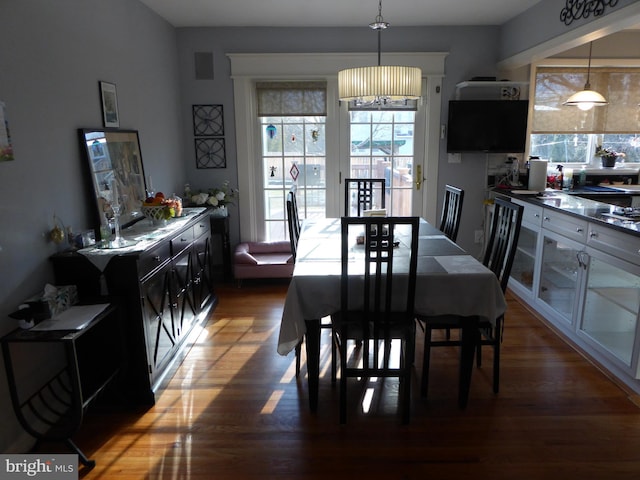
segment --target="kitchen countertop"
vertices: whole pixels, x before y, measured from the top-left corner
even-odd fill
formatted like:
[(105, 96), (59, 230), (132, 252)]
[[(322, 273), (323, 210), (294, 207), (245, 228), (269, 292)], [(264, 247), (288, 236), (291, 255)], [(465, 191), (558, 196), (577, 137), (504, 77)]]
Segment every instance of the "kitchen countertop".
[(630, 219), (621, 217), (615, 213), (620, 211), (621, 207), (581, 197), (576, 193), (569, 194), (558, 190), (547, 189), (543, 192), (530, 194), (516, 193), (506, 190), (496, 190), (497, 193), (536, 205), (557, 210), (563, 213), (586, 219), (587, 221), (594, 222), (640, 237), (640, 219)]

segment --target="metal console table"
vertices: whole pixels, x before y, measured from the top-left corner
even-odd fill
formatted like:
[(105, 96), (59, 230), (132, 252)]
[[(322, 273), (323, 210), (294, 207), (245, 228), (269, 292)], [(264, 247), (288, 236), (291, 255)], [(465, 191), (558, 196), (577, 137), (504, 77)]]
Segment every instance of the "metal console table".
[[(91, 469), (96, 462), (87, 458), (70, 438), (80, 428), (86, 408), (116, 376), (120, 368), (121, 351), (119, 331), (120, 327), (119, 310), (115, 304), (110, 304), (86, 326), (77, 330), (16, 330), (0, 339), (12, 404), (16, 415), (23, 428), (39, 442), (43, 440), (64, 442), (71, 450), (78, 454), (81, 463)], [(17, 376), (17, 369), (25, 366), (26, 348), (30, 358), (34, 358), (33, 351), (41, 346), (44, 354), (57, 347), (63, 346), (64, 358), (60, 361), (40, 355), (36, 358), (47, 358), (46, 366), (30, 371), (43, 372), (42, 379), (35, 385), (28, 385), (35, 375), (30, 375), (28, 383), (24, 375)]]

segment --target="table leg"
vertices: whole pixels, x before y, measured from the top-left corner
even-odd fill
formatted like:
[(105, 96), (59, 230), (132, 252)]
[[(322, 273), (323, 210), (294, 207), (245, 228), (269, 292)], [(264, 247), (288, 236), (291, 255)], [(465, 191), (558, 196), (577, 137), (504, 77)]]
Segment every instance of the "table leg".
[(318, 404), (319, 372), (320, 354), (320, 319), (313, 320), (305, 320), (306, 326), (305, 342), (307, 359), (308, 393), (309, 395), (309, 407), (312, 412), (316, 412)]
[(479, 330), (479, 322), (478, 317), (468, 317), (463, 319), (463, 326), (461, 330), (460, 368), (459, 375), (459, 407), (464, 409), (467, 405), (475, 354), (475, 349), (479, 340), (480, 333)]

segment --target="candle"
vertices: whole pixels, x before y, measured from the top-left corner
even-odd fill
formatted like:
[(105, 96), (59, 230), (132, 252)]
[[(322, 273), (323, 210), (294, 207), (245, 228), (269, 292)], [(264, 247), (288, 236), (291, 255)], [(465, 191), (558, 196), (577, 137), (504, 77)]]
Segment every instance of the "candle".
[(114, 178), (111, 183), (112, 204), (113, 205), (119, 205), (119, 201), (118, 190), (117, 180)]

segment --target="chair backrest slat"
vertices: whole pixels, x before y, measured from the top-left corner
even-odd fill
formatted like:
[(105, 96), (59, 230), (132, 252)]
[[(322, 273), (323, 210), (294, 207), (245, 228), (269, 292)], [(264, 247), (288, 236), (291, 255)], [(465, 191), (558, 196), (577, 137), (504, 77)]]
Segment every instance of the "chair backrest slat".
[(351, 194), (355, 191), (356, 205), (356, 216), (361, 217), (365, 209), (368, 210), (375, 208), (385, 208), (386, 186), (386, 182), (384, 178), (378, 179), (369, 178), (365, 179), (353, 178), (349, 178), (345, 180), (345, 216), (351, 216)]
[(445, 185), (445, 196), (439, 229), (451, 240), (455, 242), (457, 239), (464, 197), (464, 190), (451, 185)]
[(295, 260), (297, 252), (297, 246), (301, 228), (299, 217), (296, 194), (298, 188), (294, 185), (287, 194), (286, 206), (287, 210), (287, 219), (291, 250), (294, 260)]
[(516, 250), (521, 226), (523, 211), (522, 206), (502, 198), (496, 198), (495, 201), (493, 215), (489, 237), (484, 255), (483, 264), (492, 271), (497, 277), (503, 291), (506, 291), (508, 281)]

